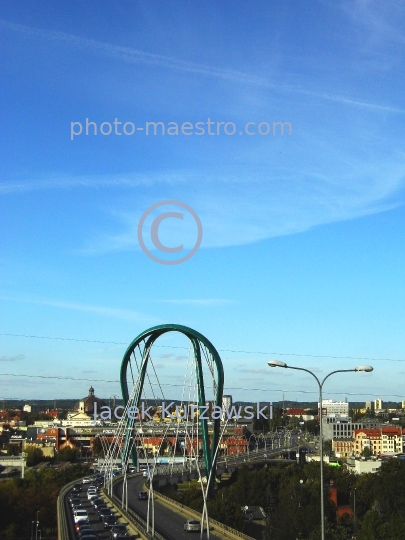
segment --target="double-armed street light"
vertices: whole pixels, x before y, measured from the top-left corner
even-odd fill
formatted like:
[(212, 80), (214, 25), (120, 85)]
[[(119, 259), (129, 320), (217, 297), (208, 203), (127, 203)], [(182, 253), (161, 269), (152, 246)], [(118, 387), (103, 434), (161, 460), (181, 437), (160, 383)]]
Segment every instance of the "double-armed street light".
[(352, 369), (335, 370), (325, 376), (321, 382), (313, 372), (307, 369), (288, 365), (284, 362), (277, 360), (272, 360), (267, 363), (271, 367), (276, 367), (292, 369), (306, 372), (313, 376), (317, 382), (319, 389), (319, 404), (320, 444), (320, 465), (321, 487), (321, 536), (322, 540), (325, 540), (324, 504), (324, 491), (323, 468), (323, 443), (322, 420), (322, 393), (323, 385), (328, 378), (335, 373), (352, 372), (369, 372), (373, 371), (373, 367), (368, 365), (362, 365)]

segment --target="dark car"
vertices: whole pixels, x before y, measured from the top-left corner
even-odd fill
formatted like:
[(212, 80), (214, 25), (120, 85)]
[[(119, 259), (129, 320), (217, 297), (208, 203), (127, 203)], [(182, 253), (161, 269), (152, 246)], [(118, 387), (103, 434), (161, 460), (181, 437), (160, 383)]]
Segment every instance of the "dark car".
[(88, 523), (77, 523), (79, 524), (75, 524), (75, 529), (77, 534), (81, 535), (83, 531), (87, 530), (91, 530), (94, 528)]
[(98, 540), (98, 537), (97, 536), (92, 534), (93, 535), (86, 535), (81, 537), (81, 540)]
[(139, 492), (138, 496), (138, 500), (147, 500), (148, 498), (148, 493), (144, 491), (140, 491), (142, 492)]
[(122, 538), (127, 538), (130, 536), (127, 530), (127, 528), (125, 524), (116, 524), (111, 528), (110, 535), (111, 540), (114, 540)]
[(76, 505), (81, 504), (82, 501), (81, 500), (79, 497), (73, 497), (70, 499), (70, 503), (73, 508)]
[(102, 518), (102, 522), (105, 529), (108, 529), (115, 525), (117, 521), (116, 517), (112, 515), (107, 515)]
[(96, 533), (92, 526), (88, 524), (84, 525), (80, 525), (78, 529), (77, 528), (78, 538), (80, 539), (85, 535), (89, 535), (91, 534), (96, 535)]
[(106, 508), (101, 508), (98, 513), (99, 513), (100, 519), (102, 521), (105, 516), (109, 516), (112, 515), (111, 510), (109, 508), (105, 507)]
[(87, 538), (89, 536), (93, 536), (97, 538), (97, 533), (94, 529), (90, 528), (92, 529), (87, 529), (78, 535), (79, 540), (83, 540), (83, 538)]
[(98, 511), (99, 508), (106, 506), (104, 499), (97, 499), (93, 501), (93, 506), (96, 511)]

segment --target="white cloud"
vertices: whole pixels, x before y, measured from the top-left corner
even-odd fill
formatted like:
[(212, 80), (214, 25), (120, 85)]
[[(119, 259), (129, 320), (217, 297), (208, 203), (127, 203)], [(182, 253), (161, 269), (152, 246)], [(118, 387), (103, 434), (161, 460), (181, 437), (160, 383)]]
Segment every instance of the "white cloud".
[[(140, 217), (150, 205), (156, 203), (156, 187), (161, 193), (161, 199), (176, 199), (190, 205), (200, 217), (203, 229), (202, 248), (243, 245), (275, 237), (303, 232), (320, 225), (353, 219), (394, 208), (402, 204), (405, 173), (402, 155), (393, 151), (390, 155), (371, 157), (373, 147), (363, 156), (356, 156), (357, 142), (349, 154), (331, 142), (323, 141), (321, 145), (312, 144), (318, 151), (309, 165), (305, 160), (300, 168), (300, 156), (313, 141), (309, 140), (298, 147), (299, 157), (281, 172), (274, 156), (266, 157), (264, 161), (245, 165), (236, 173), (222, 171), (198, 173), (194, 170), (185, 170), (150, 173), (147, 180), (143, 175), (132, 174), (111, 176), (70, 178), (52, 177), (31, 182), (3, 183), (0, 187), (0, 193), (6, 194), (32, 190), (77, 188), (115, 188), (109, 207), (104, 209), (106, 219), (99, 218), (99, 232), (92, 238), (83, 239), (83, 244), (74, 251), (87, 255), (96, 255), (110, 252), (139, 250), (137, 231)], [(187, 247), (195, 244), (194, 222), (189, 227), (186, 221), (181, 224), (187, 236), (173, 246), (182, 243)], [(122, 201), (114, 208), (120, 189), (126, 189), (127, 210), (122, 210)], [(174, 223), (180, 220), (166, 220), (169, 234), (177, 235)], [(178, 299), (168, 303), (205, 303), (198, 300)], [(111, 231), (111, 217), (117, 223)], [(103, 231), (103, 221), (108, 222), (107, 229)], [(73, 309), (90, 309), (85, 306), (77, 306)], [(308, 149), (308, 156), (313, 155), (313, 149)]]
[(151, 321), (156, 322), (156, 319), (142, 313), (130, 310), (124, 309), (90, 305), (46, 299), (18, 298), (14, 297), (2, 296), (0, 298), (5, 301), (48, 306), (71, 310), (94, 313), (94, 314), (132, 321)]
[[(241, 173), (239, 178), (218, 175), (216, 183), (212, 182), (208, 193), (206, 186), (208, 172), (200, 182), (196, 181), (193, 173), (183, 175), (178, 185), (165, 185), (166, 196), (184, 201), (194, 209), (201, 219), (203, 230), (202, 248), (208, 248), (248, 244), (274, 237), (303, 232), (320, 225), (353, 219), (392, 209), (402, 204), (405, 173), (405, 166), (395, 163), (366, 165), (362, 163), (347, 163), (347, 167), (331, 162), (324, 165), (330, 173), (321, 175), (318, 171), (292, 170), (285, 178), (271, 177), (271, 167), (268, 177), (258, 175), (256, 171)], [(156, 195), (143, 192), (143, 203), (136, 196), (132, 202), (133, 212), (116, 213), (117, 227), (115, 232), (102, 234), (97, 238), (87, 240), (80, 252), (91, 255), (117, 251), (138, 250), (137, 230), (140, 217), (145, 209), (156, 200)], [(195, 231), (191, 226), (183, 242), (186, 247), (195, 244)], [(189, 185), (183, 180), (190, 177)]]
[(23, 360), (25, 357), (25, 355), (21, 354), (13, 356), (0, 356), (0, 362), (13, 362)]
[(190, 62), (175, 58), (153, 53), (130, 47), (123, 47), (62, 32), (45, 30), (24, 25), (0, 19), (0, 27), (10, 30), (23, 35), (32, 36), (36, 38), (67, 44), (68, 46), (114, 58), (126, 63), (137, 64), (147, 64), (167, 69), (205, 76), (213, 78), (228, 80), (235, 83), (242, 83), (280, 91), (307, 95), (320, 99), (340, 103), (351, 106), (365, 108), (376, 111), (405, 114), (405, 110), (396, 107), (354, 99), (349, 96), (338, 95), (326, 92), (318, 92), (295, 85), (272, 82), (264, 77), (255, 76), (240, 71)]
[(222, 306), (227, 305), (235, 303), (231, 300), (221, 299), (210, 298), (206, 299), (181, 299), (163, 300), (159, 301), (163, 303), (183, 305), (202, 306)]

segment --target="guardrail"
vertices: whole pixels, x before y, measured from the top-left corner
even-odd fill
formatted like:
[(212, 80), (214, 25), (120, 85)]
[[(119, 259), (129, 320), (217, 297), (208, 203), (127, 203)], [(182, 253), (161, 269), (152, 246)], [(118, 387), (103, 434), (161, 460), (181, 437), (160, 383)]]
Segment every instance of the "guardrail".
[[(209, 518), (210, 530), (214, 530), (220, 532), (226, 536), (232, 539), (236, 537), (245, 540), (254, 540), (253, 538), (222, 523), (215, 520), (216, 519)], [(170, 505), (182, 510), (190, 516), (200, 521), (201, 519), (201, 514), (187, 506), (172, 499), (154, 490), (154, 497), (158, 499), (160, 498)]]
[[(290, 451), (292, 452), (298, 450), (299, 446), (296, 445), (274, 449), (264, 450), (262, 449), (258, 452), (252, 451), (249, 453), (243, 453), (230, 455), (225, 458), (221, 456), (217, 461), (217, 466), (224, 466), (240, 464), (259, 461), (264, 461), (271, 458), (273, 456)], [(154, 476), (159, 476), (170, 475), (174, 473), (184, 473), (188, 471), (195, 471), (197, 468), (195, 462), (190, 463), (166, 464), (164, 465), (160, 464), (154, 467)], [(199, 466), (200, 470), (205, 469), (205, 463), (199, 461)], [(265, 454), (268, 458), (263, 458)]]
[(58, 533), (58, 540), (71, 540), (67, 515), (66, 511), (65, 498), (67, 494), (79, 480), (77, 479), (62, 487), (59, 493), (57, 501), (57, 511)]
[[(155, 531), (154, 536), (150, 535), (152, 534), (148, 532), (146, 522), (137, 514), (129, 508), (126, 510), (122, 508), (121, 501), (113, 492), (111, 496), (104, 488), (104, 495), (113, 503), (120, 509), (120, 511), (125, 518), (133, 523), (138, 530), (147, 538), (150, 540), (165, 540), (165, 538)], [(115, 484), (122, 480), (121, 474), (118, 478), (114, 478), (113, 483), (113, 490)]]
[[(125, 518), (133, 523), (138, 530), (149, 540), (165, 540), (165, 538), (155, 531), (153, 537), (147, 529), (147, 523), (135, 512), (129, 508), (126, 510), (122, 508), (121, 499), (113, 493), (115, 484), (123, 480), (122, 473), (113, 479), (113, 487), (111, 496), (104, 488), (104, 494), (110, 501), (118, 507)], [(213, 519), (209, 517), (210, 528), (214, 529), (223, 535), (231, 539), (254, 540), (253, 538)], [(263, 457), (265, 453), (268, 459), (273, 455), (293, 451), (300, 447), (294, 446), (281, 448), (258, 452), (254, 456), (252, 451), (247, 462), (262, 461), (267, 459)], [(170, 476), (174, 473), (186, 473), (189, 468), (184, 466), (184, 464), (169, 464), (166, 466), (155, 467), (154, 476)], [(196, 519), (201, 520), (201, 514), (190, 508), (158, 492), (154, 491), (154, 497), (163, 499), (168, 504), (181, 510)], [(246, 453), (227, 457), (227, 460), (221, 459), (216, 465), (233, 465), (244, 464), (247, 455)], [(69, 536), (65, 537), (59, 537), (58, 540), (69, 540)], [(128, 477), (137, 475), (136, 474), (126, 475)], [(196, 468), (195, 464), (192, 469)]]

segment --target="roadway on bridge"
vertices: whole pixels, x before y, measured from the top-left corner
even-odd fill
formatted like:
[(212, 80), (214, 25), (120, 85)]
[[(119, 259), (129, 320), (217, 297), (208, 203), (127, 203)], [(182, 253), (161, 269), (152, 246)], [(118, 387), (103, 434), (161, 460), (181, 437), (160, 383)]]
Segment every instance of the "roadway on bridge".
[[(174, 511), (172, 507), (167, 507), (155, 498), (155, 529), (161, 536), (167, 540), (173, 540), (190, 539), (190, 534), (184, 531), (184, 523), (187, 517), (181, 515)], [(257, 462), (279, 462), (279, 460), (272, 459), (275, 455), (289, 451), (295, 451), (300, 443), (298, 437), (294, 437), (289, 440), (291, 446), (288, 448), (278, 448), (270, 449), (266, 448), (256, 449), (248, 454), (242, 454), (230, 456), (226, 459), (222, 458), (218, 464), (218, 468), (227, 464), (230, 468), (244, 464), (248, 465)], [(137, 476), (128, 478), (128, 507), (142, 518), (146, 523), (147, 517), (147, 510), (148, 500), (138, 500), (138, 493), (144, 490), (145, 477)], [(114, 492), (121, 501), (122, 495), (122, 482), (120, 482), (114, 487)], [(210, 540), (222, 540), (223, 536), (215, 534), (213, 529), (210, 535)], [(202, 538), (208, 538), (205, 532)], [(288, 462), (293, 464), (295, 459)]]
[[(154, 507), (155, 505), (155, 530), (167, 540), (176, 540), (185, 539), (190, 540), (190, 533), (185, 532), (183, 526), (187, 517), (177, 514), (173, 509), (162, 504), (155, 498)], [(128, 506), (146, 521), (147, 517), (147, 510), (148, 500), (138, 500), (138, 493), (143, 490), (145, 479), (141, 475), (128, 479)], [(218, 536), (214, 533), (210, 533), (210, 540), (221, 540), (222, 536)], [(122, 493), (122, 482), (117, 487), (117, 494), (121, 499)], [(205, 532), (202, 538), (208, 538)], [(197, 538), (197, 533), (193, 535)], [(200, 537), (198, 533), (198, 538)]]

